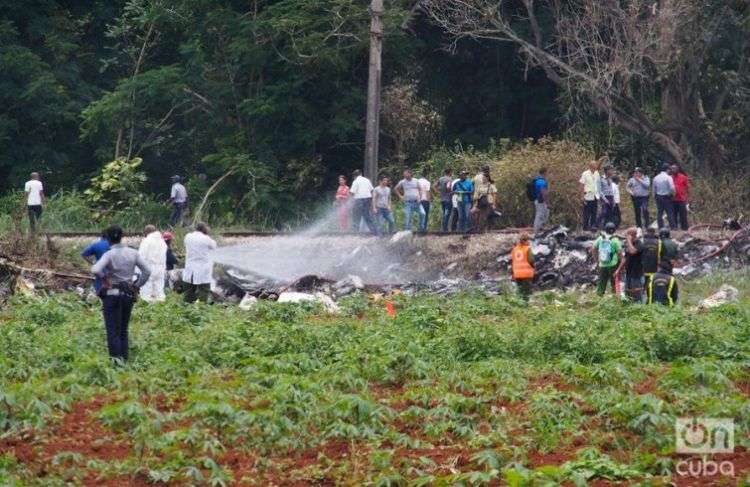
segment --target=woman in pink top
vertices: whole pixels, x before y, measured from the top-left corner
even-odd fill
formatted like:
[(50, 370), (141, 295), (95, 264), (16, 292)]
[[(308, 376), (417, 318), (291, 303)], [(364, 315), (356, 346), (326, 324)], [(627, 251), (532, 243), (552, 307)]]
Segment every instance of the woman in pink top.
[(345, 231), (349, 230), (349, 208), (347, 203), (350, 196), (349, 187), (347, 184), (347, 178), (341, 174), (338, 179), (339, 185), (335, 197), (334, 206), (338, 207), (338, 221), (340, 230)]

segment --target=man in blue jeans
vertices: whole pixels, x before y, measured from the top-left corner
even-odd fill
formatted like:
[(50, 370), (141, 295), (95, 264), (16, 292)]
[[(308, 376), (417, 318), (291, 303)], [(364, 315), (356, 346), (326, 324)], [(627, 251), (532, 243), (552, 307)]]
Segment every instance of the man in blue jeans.
[(472, 205), (472, 197), (474, 190), (473, 182), (467, 178), (468, 174), (466, 170), (461, 170), (458, 181), (453, 184), (452, 191), (454, 193), (458, 196), (458, 215), (459, 223), (458, 230), (463, 233), (467, 233), (470, 229), (471, 219), (470, 212)]
[(399, 197), (404, 203), (404, 230), (410, 231), (412, 227), (412, 218), (414, 214), (419, 214), (420, 224), (425, 217), (425, 211), (421, 204), (421, 195), (418, 182), (413, 177), (411, 169), (406, 169), (403, 174), (404, 178), (395, 186), (394, 190)]
[(452, 171), (450, 168), (446, 168), (443, 176), (438, 179), (435, 185), (435, 187), (440, 197), (442, 212), (442, 223), (441, 228), (442, 232), (448, 232), (449, 230), (450, 216), (453, 209), (452, 200), (452, 180), (453, 182)]
[(665, 228), (664, 216), (666, 215), (669, 228), (675, 228), (674, 208), (672, 199), (676, 192), (669, 164), (663, 164), (661, 172), (653, 179), (653, 188), (657, 209), (657, 224), (659, 228)]
[(363, 220), (373, 235), (378, 235), (378, 230), (372, 215), (372, 194), (374, 189), (369, 179), (363, 176), (360, 170), (353, 171), (353, 181), (350, 189), (350, 193), (354, 200), (352, 212), (353, 219), (352, 224), (355, 232), (359, 231), (360, 225)]
[(379, 185), (373, 189), (373, 211), (383, 222), (387, 223), (387, 229), (388, 233), (394, 233), (395, 223), (391, 209), (391, 194), (390, 181), (388, 177), (382, 175)]

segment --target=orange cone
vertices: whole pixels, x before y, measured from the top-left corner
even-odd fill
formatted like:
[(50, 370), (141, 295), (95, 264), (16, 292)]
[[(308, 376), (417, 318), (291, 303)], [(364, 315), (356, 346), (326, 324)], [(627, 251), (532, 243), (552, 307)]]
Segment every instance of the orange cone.
[(388, 316), (391, 317), (395, 317), (396, 313), (395, 308), (391, 300), (386, 300), (385, 303), (386, 311)]

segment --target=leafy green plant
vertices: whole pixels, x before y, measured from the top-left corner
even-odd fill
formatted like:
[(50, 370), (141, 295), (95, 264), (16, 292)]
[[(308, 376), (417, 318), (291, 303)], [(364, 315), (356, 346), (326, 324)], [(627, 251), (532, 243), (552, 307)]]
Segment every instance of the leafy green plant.
[(84, 192), (90, 203), (96, 210), (95, 217), (100, 218), (111, 212), (133, 208), (144, 200), (143, 186), (147, 179), (146, 174), (139, 169), (143, 162), (142, 158), (134, 158), (130, 160), (120, 158), (112, 161), (103, 166), (99, 175), (92, 178), (90, 185)]

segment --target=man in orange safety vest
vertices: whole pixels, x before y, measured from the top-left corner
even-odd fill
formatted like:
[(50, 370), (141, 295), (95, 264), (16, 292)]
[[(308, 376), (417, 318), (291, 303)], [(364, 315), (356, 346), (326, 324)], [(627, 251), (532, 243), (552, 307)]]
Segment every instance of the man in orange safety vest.
[(532, 285), (535, 273), (534, 268), (534, 257), (529, 242), (529, 235), (524, 233), (520, 236), (518, 244), (511, 250), (511, 259), (512, 277), (517, 286), (519, 295), (523, 300), (528, 301), (532, 291)]

